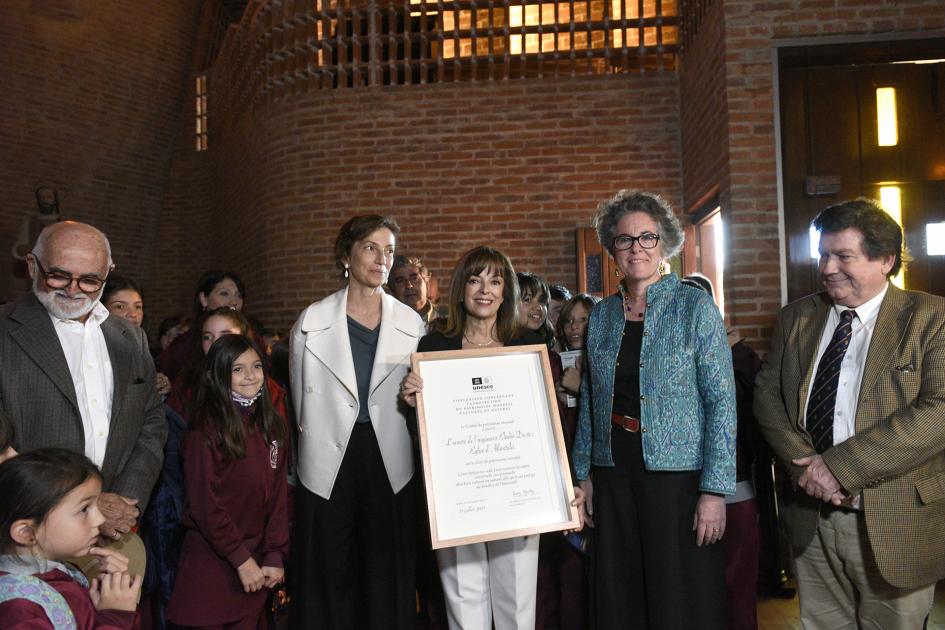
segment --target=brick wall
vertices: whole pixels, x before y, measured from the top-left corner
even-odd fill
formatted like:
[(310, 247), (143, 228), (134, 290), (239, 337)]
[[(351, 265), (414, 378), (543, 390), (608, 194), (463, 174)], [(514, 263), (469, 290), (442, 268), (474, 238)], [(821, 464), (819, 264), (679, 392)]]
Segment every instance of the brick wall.
[(727, 180), (728, 136), (728, 116), (725, 89), (725, 57), (724, 24), (721, 0), (705, 0), (706, 8), (699, 25), (698, 34), (686, 51), (679, 69), (680, 89), (682, 169), (685, 210), (690, 211)]
[(0, 29), (0, 83), (4, 91), (0, 107), (0, 301), (15, 299), (27, 286), (22, 267), (17, 278), (10, 253), (22, 219), (37, 211), (32, 187), (43, 181), (59, 189), (62, 216), (94, 223), (109, 235), (118, 268), (148, 284), (161, 207), (176, 130), (180, 99), (195, 28), (198, 0), (162, 0), (147, 3), (88, 0), (37, 2), (16, 0), (4, 3)]
[[(734, 323), (757, 349), (766, 350), (775, 316), (781, 305), (776, 164), (772, 41), (824, 36), (905, 33), (945, 30), (945, 4), (938, 0), (912, 0), (864, 3), (859, 0), (719, 0), (724, 32), (724, 109), (722, 115), (727, 127), (727, 150), (723, 165), (706, 170), (705, 164), (714, 162), (715, 143), (699, 139), (707, 132), (697, 115), (690, 116), (693, 103), (713, 99), (711, 84), (698, 85), (699, 76), (686, 77), (690, 70), (712, 65), (687, 53), (682, 65), (681, 82), (683, 124), (684, 178), (687, 204), (712, 185), (713, 177), (719, 186), (723, 215), (728, 225), (725, 278), (726, 304)], [(710, 14), (695, 44), (704, 50), (714, 48), (719, 37)]]
[[(63, 214), (100, 225), (112, 238), (118, 267), (145, 281), (152, 325), (165, 315), (188, 309), (193, 283), (203, 268), (225, 265), (246, 276), (250, 309), (272, 325), (286, 327), (301, 307), (338, 287), (329, 253), (336, 229), (352, 212), (390, 212), (402, 222), (401, 251), (424, 253), (443, 282), (458, 255), (482, 241), (507, 249), (519, 267), (543, 273), (549, 280), (575, 285), (574, 227), (586, 225), (595, 204), (623, 185), (657, 190), (687, 209), (717, 186), (727, 227), (726, 299), (733, 321), (758, 349), (765, 349), (780, 297), (772, 41), (846, 34), (907, 33), (945, 29), (945, 5), (939, 0), (913, 0), (869, 4), (851, 0), (718, 0), (710, 4), (678, 73), (513, 81), (288, 94), (276, 101), (259, 101), (231, 119), (213, 114), (226, 109), (211, 99), (211, 146), (207, 154), (192, 151), (192, 75), (187, 74), (199, 3), (164, 0), (158, 7), (112, 2), (27, 3), (23, 0), (7, 5), (0, 29), (3, 57), (0, 78), (6, 92), (0, 108), (0, 251), (9, 251), (21, 220), (35, 209), (32, 186), (41, 180), (60, 188)], [(25, 286), (7, 255), (0, 264), (0, 300), (14, 298)]]
[(195, 152), (194, 128), (195, 124), (194, 106), (195, 92), (193, 81), (188, 81), (180, 107), (179, 133), (176, 139), (157, 232), (154, 259), (154, 273), (146, 295), (146, 325), (154, 340), (162, 318), (172, 315), (190, 316), (194, 285), (201, 270), (225, 265), (212, 248), (206, 246), (208, 239), (208, 218), (210, 179), (208, 152)]
[[(477, 243), (502, 247), (519, 269), (530, 269), (553, 281), (575, 286), (575, 227), (587, 226), (595, 205), (623, 186), (660, 191), (677, 205), (681, 200), (678, 94), (676, 75), (665, 74), (599, 77), (312, 92), (261, 105), (236, 120), (215, 119), (211, 77), (211, 146), (206, 155), (209, 178), (207, 229), (190, 232), (187, 247), (212, 252), (203, 264), (226, 265), (242, 275), (248, 290), (247, 310), (272, 326), (287, 329), (303, 306), (341, 287), (330, 251), (339, 226), (353, 213), (391, 213), (401, 223), (400, 251), (423, 254), (446, 291), (448, 274), (461, 254)], [(188, 296), (201, 269), (191, 268), (187, 284), (179, 283), (174, 260), (168, 257), (157, 267), (158, 294)], [(187, 178), (190, 166), (174, 166), (174, 173)]]

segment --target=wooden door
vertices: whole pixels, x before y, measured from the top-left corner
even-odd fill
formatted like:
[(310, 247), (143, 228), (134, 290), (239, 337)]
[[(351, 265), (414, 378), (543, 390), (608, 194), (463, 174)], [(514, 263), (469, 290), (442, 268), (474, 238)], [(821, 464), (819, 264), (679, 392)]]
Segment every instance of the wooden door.
[(577, 228), (576, 233), (578, 291), (603, 298), (613, 294), (617, 292), (620, 278), (617, 274), (617, 267), (607, 251), (600, 245), (595, 228)]
[[(819, 289), (816, 258), (811, 257), (809, 222), (827, 205), (862, 196), (880, 199), (880, 189), (885, 186), (898, 187), (901, 200), (902, 223), (908, 248), (915, 261), (905, 271), (905, 287), (945, 295), (945, 256), (927, 254), (926, 225), (945, 221), (945, 62), (924, 64), (898, 63), (781, 67), (781, 117), (788, 297), (789, 302)], [(878, 146), (876, 88), (895, 87), (899, 142), (893, 146)]]

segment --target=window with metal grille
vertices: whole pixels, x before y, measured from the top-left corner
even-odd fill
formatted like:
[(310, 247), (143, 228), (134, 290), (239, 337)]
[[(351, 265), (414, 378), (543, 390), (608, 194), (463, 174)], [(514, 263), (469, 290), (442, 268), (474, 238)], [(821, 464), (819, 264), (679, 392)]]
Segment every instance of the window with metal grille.
[(207, 79), (206, 75), (200, 75), (196, 77), (195, 92), (195, 138), (197, 151), (205, 151), (208, 145), (207, 114)]
[(261, 3), (256, 11), (247, 15), (225, 45), (220, 70), (226, 90), (234, 89), (254, 99), (264, 95), (277, 98), (286, 91), (447, 82), (652, 71), (675, 68), (680, 38), (677, 0), (316, 0), (310, 3)]

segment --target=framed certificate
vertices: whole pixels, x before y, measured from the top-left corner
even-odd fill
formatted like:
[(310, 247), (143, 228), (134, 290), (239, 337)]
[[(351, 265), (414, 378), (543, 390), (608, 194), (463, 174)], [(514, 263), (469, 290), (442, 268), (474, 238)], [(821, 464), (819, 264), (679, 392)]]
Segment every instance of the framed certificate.
[(578, 509), (570, 505), (574, 495), (546, 346), (539, 345), (413, 354), (411, 367), (423, 380), (423, 391), (417, 397), (418, 423), (433, 549), (578, 527)]

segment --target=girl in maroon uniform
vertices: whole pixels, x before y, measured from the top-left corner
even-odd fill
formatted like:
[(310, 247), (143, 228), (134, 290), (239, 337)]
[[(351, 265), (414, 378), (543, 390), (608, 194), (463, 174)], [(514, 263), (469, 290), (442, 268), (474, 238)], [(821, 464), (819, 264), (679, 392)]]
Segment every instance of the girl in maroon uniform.
[(185, 532), (177, 578), (167, 612), (167, 619), (178, 625), (207, 628), (256, 628), (263, 613), (267, 590), (282, 582), (288, 543), (287, 487), (286, 465), (288, 428), (275, 410), (269, 397), (263, 363), (254, 343), (242, 335), (225, 335), (211, 345), (193, 401), (188, 428), (182, 440), (183, 466), (186, 494), (186, 506), (183, 519)]
[[(141, 576), (129, 576), (127, 558), (112, 550), (95, 548), (103, 518), (96, 504), (101, 488), (101, 476), (96, 466), (83, 455), (66, 449), (48, 448), (32, 451), (4, 462), (0, 467), (0, 622), (2, 629), (131, 629), (141, 585)], [(67, 559), (90, 554), (97, 556), (101, 574), (90, 583)]]

